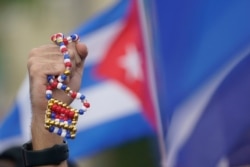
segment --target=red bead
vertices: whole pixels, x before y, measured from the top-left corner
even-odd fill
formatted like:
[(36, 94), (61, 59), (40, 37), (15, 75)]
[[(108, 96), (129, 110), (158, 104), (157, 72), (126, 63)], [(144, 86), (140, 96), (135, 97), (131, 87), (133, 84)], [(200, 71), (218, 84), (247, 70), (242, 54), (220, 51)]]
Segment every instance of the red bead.
[(57, 105), (55, 104), (53, 104), (51, 108), (52, 111), (56, 111)]
[(51, 36), (51, 41), (53, 41), (53, 43), (56, 39), (56, 38), (55, 34)]
[(72, 63), (70, 62), (66, 62), (65, 65), (67, 67), (72, 67)]
[(91, 107), (90, 106), (90, 103), (86, 102), (85, 101), (83, 105), (87, 108)]
[(57, 88), (58, 83), (59, 82), (55, 81), (51, 83), (51, 87), (53, 88)]
[(65, 114), (65, 111), (66, 109), (62, 107), (60, 110), (61, 115), (62, 114)]
[(62, 48), (61, 51), (63, 53), (67, 52), (69, 50), (66, 48)]
[(72, 111), (70, 111), (68, 115), (69, 118), (73, 118), (75, 113)]
[(52, 86), (48, 85), (47, 84), (46, 90), (52, 90), (53, 89)]
[(65, 113), (63, 114), (68, 115), (69, 115), (70, 110), (66, 109), (65, 108)]
[(62, 113), (61, 112), (62, 107), (61, 106), (57, 106), (56, 110), (58, 113)]
[(63, 41), (65, 45), (68, 45), (68, 41), (65, 37), (63, 40)]
[(56, 38), (62, 37), (62, 35), (63, 34), (60, 33), (56, 34)]
[(77, 92), (72, 92), (71, 96), (72, 98), (76, 98), (77, 94)]

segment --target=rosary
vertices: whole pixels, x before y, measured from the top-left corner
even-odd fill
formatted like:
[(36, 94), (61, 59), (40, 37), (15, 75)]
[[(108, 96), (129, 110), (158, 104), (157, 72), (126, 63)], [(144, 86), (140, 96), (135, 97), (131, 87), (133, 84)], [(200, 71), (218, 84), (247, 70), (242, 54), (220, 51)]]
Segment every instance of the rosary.
[[(79, 114), (82, 115), (86, 112), (90, 105), (83, 94), (74, 91), (63, 82), (67, 79), (71, 72), (71, 66), (72, 66), (69, 53), (67, 47), (66, 47), (69, 43), (79, 41), (79, 36), (75, 34), (65, 37), (62, 33), (58, 33), (51, 36), (51, 40), (57, 45), (59, 46), (60, 50), (63, 55), (64, 59), (65, 70), (64, 73), (58, 76), (48, 75), (47, 78), (48, 84), (46, 90), (46, 98), (48, 101), (47, 108), (45, 114), (45, 128), (50, 132), (69, 139), (75, 139), (77, 129), (76, 126), (78, 120)], [(52, 95), (54, 89), (59, 89), (65, 92), (69, 96), (74, 99), (80, 100), (82, 104), (82, 108), (78, 110), (71, 107), (67, 104), (63, 102), (53, 98)]]

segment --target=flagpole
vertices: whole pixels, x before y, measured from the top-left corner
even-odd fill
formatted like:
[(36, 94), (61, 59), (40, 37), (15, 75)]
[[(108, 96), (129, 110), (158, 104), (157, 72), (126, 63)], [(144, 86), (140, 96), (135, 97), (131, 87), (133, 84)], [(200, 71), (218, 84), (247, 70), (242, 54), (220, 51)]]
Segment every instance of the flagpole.
[(150, 92), (151, 93), (154, 107), (156, 116), (157, 132), (158, 136), (159, 148), (161, 156), (161, 166), (164, 167), (168, 167), (166, 166), (167, 156), (166, 147), (165, 145), (163, 132), (162, 123), (160, 116), (160, 112), (158, 104), (158, 100), (156, 92), (155, 78), (154, 76), (153, 69), (154, 69), (153, 65), (152, 52), (153, 54), (152, 47), (150, 37), (151, 32), (148, 25), (149, 25), (148, 21), (146, 17), (146, 12), (144, 4), (145, 0), (139, 0), (138, 6), (139, 10), (139, 17), (142, 19), (138, 19), (141, 21), (141, 25), (143, 36), (143, 41), (145, 48), (147, 63), (147, 68), (148, 66), (147, 73), (149, 74), (149, 78)]

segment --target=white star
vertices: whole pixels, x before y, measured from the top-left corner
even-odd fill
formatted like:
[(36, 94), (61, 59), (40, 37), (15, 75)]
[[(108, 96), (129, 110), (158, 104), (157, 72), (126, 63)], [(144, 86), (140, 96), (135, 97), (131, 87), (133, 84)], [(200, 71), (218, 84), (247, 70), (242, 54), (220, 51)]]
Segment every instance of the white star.
[(142, 71), (140, 55), (138, 54), (140, 54), (137, 49), (135, 45), (129, 44), (131, 45), (127, 45), (126, 49), (126, 53), (119, 59), (119, 63), (126, 71), (126, 78), (128, 81), (141, 80), (143, 79), (143, 75)]

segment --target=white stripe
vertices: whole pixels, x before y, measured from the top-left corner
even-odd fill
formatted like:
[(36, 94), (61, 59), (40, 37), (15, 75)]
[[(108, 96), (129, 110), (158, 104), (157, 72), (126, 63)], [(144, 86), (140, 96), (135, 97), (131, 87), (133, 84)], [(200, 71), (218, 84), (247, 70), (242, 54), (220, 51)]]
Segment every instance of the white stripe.
[(216, 89), (224, 79), (230, 72), (241, 60), (247, 56), (250, 51), (250, 48), (246, 48), (248, 49), (238, 56), (237, 56), (231, 61), (214, 76), (182, 104), (177, 108), (173, 117), (172, 122), (169, 128), (169, 131), (167, 139), (167, 146), (168, 154), (167, 167), (173, 167), (175, 164), (177, 156), (179, 150), (188, 139), (197, 123), (211, 97), (214, 93)]
[(30, 139), (30, 133), (31, 115), (31, 105), (29, 91), (29, 81), (28, 76), (27, 74), (21, 86), (17, 95), (17, 105), (19, 106), (20, 114), (19, 112), (20, 116), (21, 128), (23, 139), (27, 141)]
[(20, 110), (19, 116), (20, 121), (20, 125), (14, 122), (13, 121), (13, 126), (20, 126), (21, 132), (21, 134), (16, 134), (17, 136), (9, 138), (5, 140), (1, 140), (0, 143), (0, 152), (11, 146), (16, 145), (20, 145), (26, 142), (30, 139), (30, 126), (31, 118), (30, 120), (31, 114), (30, 104), (29, 95), (29, 86), (28, 77), (27, 74), (17, 94), (16, 101), (17, 99), (17, 104)]
[(113, 23), (106, 26), (89, 34), (85, 36), (81, 37), (81, 41), (86, 44), (86, 45), (88, 49), (88, 56), (86, 60), (85, 65), (92, 65), (97, 63), (102, 60), (110, 46), (118, 35), (124, 26), (123, 24), (124, 24), (120, 19), (119, 21), (113, 22)]
[[(134, 114), (139, 112), (140, 107), (140, 103), (137, 97), (117, 82), (113, 81), (109, 81), (87, 89), (82, 91), (86, 96), (88, 100), (91, 104), (91, 106), (88, 110), (84, 115), (79, 116), (78, 127), (79, 131), (85, 129), (116, 119)], [(75, 101), (71, 104), (76, 108), (81, 108), (81, 104), (79, 101)]]

